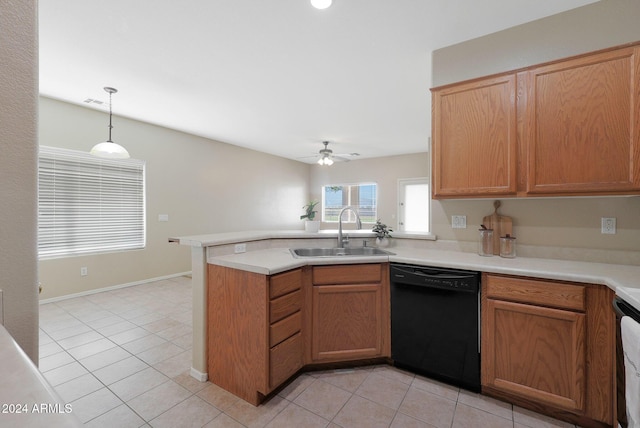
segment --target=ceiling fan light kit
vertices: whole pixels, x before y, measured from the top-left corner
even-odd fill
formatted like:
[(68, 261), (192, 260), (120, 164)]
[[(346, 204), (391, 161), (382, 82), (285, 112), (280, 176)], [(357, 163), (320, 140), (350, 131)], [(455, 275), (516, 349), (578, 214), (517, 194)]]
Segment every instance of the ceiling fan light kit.
[(333, 152), (330, 148), (329, 150), (328, 147), (329, 142), (324, 140), (323, 145), (324, 143), (324, 148), (319, 151), (320, 157), (317, 162), (319, 165), (326, 166), (330, 166), (334, 163), (333, 158)]
[(324, 156), (319, 159), (318, 159), (317, 163), (320, 165), (325, 166), (331, 166), (334, 162), (328, 155), (324, 155)]
[(354, 157), (360, 156), (360, 153), (354, 153), (334, 154), (332, 150), (328, 148), (329, 141), (322, 141), (322, 144), (324, 144), (324, 148), (320, 149), (315, 155), (296, 158), (300, 160), (305, 159), (309, 159), (313, 158), (316, 163), (322, 166), (330, 166), (337, 162), (348, 162)]
[(311, 5), (317, 9), (321, 9), (319, 10), (325, 9), (331, 6), (332, 2), (332, 0), (311, 0)]
[(99, 157), (115, 159), (126, 159), (130, 157), (128, 151), (122, 146), (112, 141), (111, 133), (112, 127), (112, 106), (111, 101), (113, 93), (117, 93), (117, 89), (110, 87), (104, 87), (104, 89), (109, 95), (109, 134), (107, 142), (98, 143), (91, 149), (90, 154)]

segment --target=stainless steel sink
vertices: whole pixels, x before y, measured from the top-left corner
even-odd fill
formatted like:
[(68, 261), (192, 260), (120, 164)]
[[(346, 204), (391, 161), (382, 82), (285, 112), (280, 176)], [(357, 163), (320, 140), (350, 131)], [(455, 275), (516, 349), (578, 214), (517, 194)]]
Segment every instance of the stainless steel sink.
[(296, 258), (303, 257), (334, 257), (357, 256), (380, 256), (393, 255), (393, 253), (373, 247), (356, 247), (352, 248), (300, 248), (290, 249), (291, 254)]

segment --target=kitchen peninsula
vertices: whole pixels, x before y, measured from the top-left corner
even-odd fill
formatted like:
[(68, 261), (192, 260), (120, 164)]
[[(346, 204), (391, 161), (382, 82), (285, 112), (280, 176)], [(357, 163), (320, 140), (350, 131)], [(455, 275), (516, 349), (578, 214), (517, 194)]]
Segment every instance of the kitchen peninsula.
[[(584, 284), (587, 291), (577, 294), (583, 299), (582, 308), (587, 310), (585, 319), (588, 325), (590, 317), (587, 305), (590, 301), (588, 289), (598, 288), (611, 294), (616, 293), (640, 309), (640, 270), (638, 266), (521, 257), (514, 259), (505, 259), (498, 257), (481, 257), (473, 252), (457, 251), (457, 246), (450, 243), (413, 239), (394, 239), (394, 245), (388, 250), (395, 254), (386, 256), (370, 256), (317, 258), (313, 257), (293, 258), (288, 248), (313, 247), (336, 247), (336, 232), (307, 233), (301, 231), (247, 232), (205, 235), (175, 238), (180, 244), (192, 246), (194, 309), (194, 338), (192, 375), (203, 381), (207, 379), (207, 272), (210, 265), (269, 277), (308, 266), (353, 264), (362, 265), (396, 262), (427, 266), (446, 267), (479, 271), (496, 278), (526, 278), (552, 286), (557, 283), (569, 283), (573, 286)], [(613, 314), (609, 311), (611, 302), (602, 303), (600, 313), (606, 314), (602, 320), (607, 328), (607, 339), (602, 346), (609, 347), (612, 343)], [(350, 233), (352, 246), (361, 246), (363, 240), (374, 241), (372, 232)], [(585, 406), (585, 397), (578, 393), (575, 405), (579, 414)], [(597, 417), (598, 421), (611, 421), (612, 405), (605, 404), (608, 413)], [(607, 396), (613, 396), (613, 371), (606, 389)], [(612, 363), (613, 350), (605, 356), (608, 363)]]

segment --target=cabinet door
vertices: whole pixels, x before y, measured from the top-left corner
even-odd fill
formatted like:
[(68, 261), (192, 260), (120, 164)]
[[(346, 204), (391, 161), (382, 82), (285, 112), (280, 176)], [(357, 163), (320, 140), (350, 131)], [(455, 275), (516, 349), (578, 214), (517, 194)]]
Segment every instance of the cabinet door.
[(516, 102), (516, 78), (514, 74), (511, 74), (433, 90), (433, 172), (433, 197), (487, 196), (500, 195), (516, 195)]
[(338, 285), (313, 286), (312, 333), (312, 359), (317, 362), (338, 360), (342, 361), (381, 356), (383, 343), (382, 284)]
[(271, 390), (275, 389), (298, 371), (303, 365), (303, 341), (301, 333), (299, 332), (271, 349), (270, 350), (269, 381)]
[(631, 47), (583, 57), (536, 68), (526, 73), (527, 98), (523, 124), (523, 140), (528, 152), (527, 190), (528, 194), (602, 194), (640, 190), (640, 47)]
[(482, 384), (504, 392), (575, 412), (583, 412), (585, 400), (585, 315), (581, 313), (497, 300), (486, 299), (482, 324)]

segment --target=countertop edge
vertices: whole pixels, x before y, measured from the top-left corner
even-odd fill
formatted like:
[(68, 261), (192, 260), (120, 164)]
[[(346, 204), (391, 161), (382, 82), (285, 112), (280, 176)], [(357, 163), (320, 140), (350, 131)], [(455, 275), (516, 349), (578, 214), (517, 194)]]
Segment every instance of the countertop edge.
[[(316, 232), (307, 232), (303, 230), (258, 231), (230, 232), (196, 235), (169, 237), (167, 241), (193, 247), (204, 247), (225, 245), (238, 243), (272, 239), (288, 239), (333, 238), (337, 237), (338, 231), (333, 229)], [(393, 236), (404, 239), (427, 240), (437, 240), (436, 236), (431, 234), (424, 235), (412, 233), (396, 232)], [(344, 233), (352, 237), (376, 237), (373, 231), (364, 229), (360, 230), (344, 230)]]

